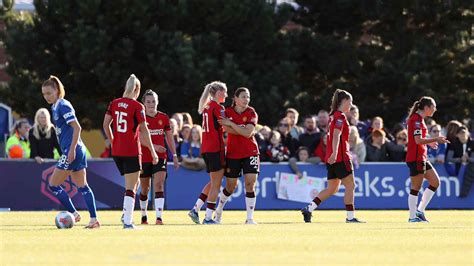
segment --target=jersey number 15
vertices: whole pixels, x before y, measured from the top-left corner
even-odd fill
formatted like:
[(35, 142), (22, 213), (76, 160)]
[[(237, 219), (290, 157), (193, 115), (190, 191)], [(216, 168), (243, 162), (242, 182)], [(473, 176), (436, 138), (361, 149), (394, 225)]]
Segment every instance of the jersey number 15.
[(115, 114), (116, 115), (117, 129), (118, 132), (123, 133), (127, 132), (127, 120), (125, 119), (127, 115), (127, 113), (123, 112), (116, 111)]

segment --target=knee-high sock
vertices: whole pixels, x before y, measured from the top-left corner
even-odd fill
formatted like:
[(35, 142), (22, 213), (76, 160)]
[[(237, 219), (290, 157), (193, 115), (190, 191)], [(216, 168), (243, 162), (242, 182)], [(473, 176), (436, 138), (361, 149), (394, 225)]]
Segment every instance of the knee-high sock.
[(156, 192), (155, 195), (155, 204), (156, 216), (157, 218), (161, 218), (164, 206), (164, 204), (165, 200), (164, 195), (165, 197), (164, 192)]
[(245, 198), (247, 214), (247, 220), (252, 219), (253, 219), (253, 216), (256, 204), (256, 199), (255, 192), (246, 192), (246, 198)]
[(418, 211), (424, 212), (427, 206), (435, 193), (435, 192), (437, 188), (430, 185), (423, 193), (421, 201), (418, 207)]
[(75, 213), (76, 211), (76, 209), (73, 204), (68, 194), (63, 189), (61, 186), (49, 186), (50, 189), (54, 195), (61, 203), (67, 210), (67, 211), (71, 213)]
[(139, 198), (140, 202), (141, 215), (143, 216), (147, 216), (148, 199), (148, 195), (144, 195), (140, 193), (140, 194)]
[(131, 223), (132, 225), (133, 217), (133, 213), (135, 201), (135, 193), (131, 190), (126, 190), (124, 197), (123, 207), (124, 219), (124, 224), (130, 225)]
[(82, 195), (85, 201), (89, 211), (91, 219), (92, 218), (96, 218), (96, 206), (94, 194), (93, 192), (87, 184), (85, 187), (81, 187), (78, 189)]
[(225, 187), (221, 193), (220, 192), (219, 199), (219, 203), (216, 209), (216, 212), (222, 212), (225, 205), (228, 199), (231, 195), (226, 189)]
[(416, 217), (416, 213), (418, 200), (418, 192), (420, 191), (414, 190), (412, 189), (408, 197), (408, 203), (409, 207), (410, 219), (412, 219)]

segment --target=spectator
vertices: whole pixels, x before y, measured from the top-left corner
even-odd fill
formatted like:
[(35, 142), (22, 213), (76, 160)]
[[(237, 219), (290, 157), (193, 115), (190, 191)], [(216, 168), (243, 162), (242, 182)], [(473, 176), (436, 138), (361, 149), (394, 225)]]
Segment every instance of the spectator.
[[(187, 134), (187, 139), (183, 139), (183, 141), (181, 145), (181, 156), (183, 159), (186, 158), (196, 158), (200, 157), (200, 149), (202, 141), (201, 142), (202, 131), (201, 127), (198, 125), (194, 125), (190, 130), (190, 134)], [(183, 129), (187, 128), (184, 126), (188, 126), (190, 125), (184, 125)]]
[(289, 159), (289, 164), (294, 173), (296, 173), (300, 179), (303, 177), (303, 173), (298, 169), (297, 162), (302, 162), (311, 163), (315, 164), (321, 162), (321, 159), (318, 157), (309, 157), (309, 151), (307, 147), (303, 146), (300, 146), (296, 152), (296, 156)]
[(286, 118), (288, 119), (290, 132), (289, 132), (291, 137), (296, 140), (300, 139), (299, 138), (299, 136), (303, 131), (303, 129), (297, 125), (299, 117), (299, 113), (296, 109), (292, 108), (288, 108), (286, 111)]
[(293, 155), (298, 147), (298, 141), (292, 138), (290, 134), (290, 124), (289, 120), (286, 116), (285, 118), (281, 119), (278, 125), (277, 131), (280, 133), (281, 143), (289, 149), (290, 155)]
[(452, 166), (448, 171), (451, 175), (457, 175), (462, 164), (467, 164), (470, 160), (471, 155), (474, 148), (474, 141), (470, 137), (467, 127), (462, 126), (458, 128), (456, 135), (456, 139), (448, 146), (447, 157), (446, 161), (451, 165), (454, 164), (454, 170)]
[[(171, 118), (170, 121), (170, 127), (173, 134), (173, 138), (175, 142), (175, 145), (177, 153), (179, 153), (180, 149), (180, 146), (182, 142), (182, 138), (180, 137), (178, 129), (178, 125), (177, 121), (173, 118)], [(170, 149), (169, 150), (166, 144), (166, 147), (168, 155), (168, 161), (172, 161), (173, 159), (173, 155)], [(179, 155), (181, 154), (177, 154), (178, 158), (181, 156)]]
[(367, 137), (368, 133), (368, 127), (366, 123), (359, 120), (359, 110), (357, 106), (356, 105), (352, 105), (348, 117), (347, 115), (350, 124), (357, 127), (359, 135), (361, 139), (365, 139)]
[(395, 142), (387, 143), (389, 155), (391, 161), (400, 162), (404, 162), (406, 157), (407, 146), (408, 142), (408, 133), (406, 129), (404, 129), (400, 131), (399, 130), (397, 134), (396, 132)]
[(191, 145), (191, 126), (187, 124), (185, 124), (182, 129), (181, 131), (182, 141), (180, 147), (180, 157), (178, 158), (182, 159), (183, 155), (188, 154), (189, 149)]
[[(445, 156), (446, 152), (447, 144), (438, 144), (436, 149), (432, 148), (431, 146), (427, 145), (427, 152), (428, 160), (433, 164), (438, 164), (436, 163), (443, 164), (445, 161)], [(429, 134), (431, 138), (435, 138), (440, 136), (441, 131), (441, 127), (438, 123), (429, 129)]]
[(326, 159), (327, 143), (327, 132), (321, 132), (321, 136), (320, 141), (319, 143), (314, 151), (314, 156), (320, 158), (321, 161), (325, 163), (326, 163)]
[(318, 113), (317, 121), (317, 125), (319, 129), (320, 132), (328, 132), (329, 126), (329, 113), (325, 110), (320, 110)]
[(316, 122), (314, 117), (312, 116), (307, 116), (304, 121), (304, 133), (302, 133), (299, 137), (299, 145), (301, 145), (309, 149), (307, 150), (313, 151), (315, 150), (317, 146), (320, 141), (320, 135), (319, 130), (316, 126)]
[(187, 124), (188, 125), (193, 126), (193, 120), (190, 114), (191, 113), (185, 112), (182, 113), (183, 119), (183, 126)]
[(360, 138), (359, 133), (359, 132), (356, 126), (350, 126), (350, 131), (349, 140), (350, 150), (352, 157), (352, 161), (357, 169), (359, 164), (365, 161), (366, 155), (366, 149), (364, 141)]
[(405, 148), (392, 142), (387, 142), (386, 134), (383, 130), (379, 129), (375, 129), (370, 136), (371, 141), (366, 143), (366, 149), (367, 153), (366, 157), (366, 161), (376, 162), (391, 161), (397, 159), (390, 156), (390, 154), (395, 154), (401, 152)]
[(29, 123), (26, 119), (19, 119), (16, 123), (10, 137), (7, 140), (5, 148), (5, 152), (8, 158), (30, 158), (30, 147), (28, 139), (28, 134), (31, 127)]
[[(464, 125), (460, 122), (456, 120), (452, 120), (450, 121), (449, 121), (446, 127), (446, 136), (448, 140), (452, 143), (457, 139), (456, 135), (459, 127), (460, 127)], [(450, 145), (448, 143), (448, 150)]]
[(269, 158), (267, 158), (266, 153), (268, 145), (269, 147), (270, 141), (271, 129), (267, 126), (262, 126), (255, 136), (259, 148), (260, 156), (260, 161), (269, 161)]
[(388, 132), (384, 129), (384, 123), (383, 118), (379, 117), (381, 116), (377, 116), (372, 119), (371, 125), (368, 130), (368, 134), (369, 134), (366, 139), (366, 143), (368, 138), (370, 142), (371, 137), (370, 135), (373, 131), (377, 129), (383, 131), (384, 131), (386, 140), (390, 141), (394, 141), (394, 137)]
[(185, 168), (192, 170), (197, 170), (197, 171), (205, 169), (206, 165), (204, 160), (201, 156), (202, 132), (202, 128), (198, 125), (194, 125), (191, 130), (191, 132), (188, 140), (189, 146), (185, 149), (181, 149), (182, 165)]
[(282, 143), (281, 134), (277, 131), (272, 131), (270, 140), (270, 144), (267, 148), (267, 156), (271, 162), (277, 162), (288, 161), (290, 154), (288, 147), (287, 147), (283, 144)]
[(180, 133), (184, 123), (184, 118), (182, 113), (174, 113), (172, 116), (172, 117), (176, 122), (178, 135)]
[(29, 139), (31, 151), (30, 158), (34, 159), (38, 164), (43, 163), (43, 158), (54, 158), (59, 159), (59, 155), (61, 151), (56, 135), (54, 126), (51, 121), (50, 112), (45, 108), (40, 108), (35, 115), (34, 123), (33, 127), (29, 130)]

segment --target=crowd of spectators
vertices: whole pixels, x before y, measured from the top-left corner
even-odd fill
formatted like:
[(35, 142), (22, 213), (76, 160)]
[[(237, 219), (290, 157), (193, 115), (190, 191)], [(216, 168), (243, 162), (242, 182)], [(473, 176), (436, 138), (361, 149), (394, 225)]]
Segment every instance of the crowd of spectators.
[[(295, 173), (300, 176), (304, 175), (298, 168), (297, 162), (318, 163), (325, 163), (327, 140), (327, 132), (329, 128), (330, 116), (326, 110), (321, 110), (314, 115), (305, 116), (300, 122), (299, 112), (293, 108), (288, 108), (276, 126), (260, 124), (256, 128), (255, 136), (260, 152), (260, 162), (288, 162)], [(368, 120), (360, 120), (358, 107), (354, 105), (346, 115), (350, 124), (350, 135), (349, 140), (353, 161), (355, 167), (364, 162), (401, 162), (405, 161), (408, 138), (407, 129), (403, 122), (396, 124), (389, 131), (380, 115)], [(5, 153), (8, 158), (33, 158), (40, 164), (44, 158), (57, 158), (61, 155), (55, 132), (48, 110), (43, 108), (38, 110), (35, 116), (33, 127), (25, 118), (17, 121), (5, 146)], [(444, 127), (431, 118), (426, 118), (426, 122), (429, 136), (434, 137), (441, 135), (446, 135), (451, 144), (439, 144), (437, 150), (428, 146), (428, 160), (433, 164), (444, 164), (450, 175), (457, 175), (462, 164), (468, 165), (466, 175), (474, 176), (474, 141), (466, 125), (456, 120), (451, 121)], [(183, 166), (189, 169), (200, 170), (206, 167), (200, 153), (202, 129), (200, 125), (194, 124), (191, 115), (187, 113), (176, 113), (171, 116), (170, 123), (179, 158)], [(100, 157), (110, 157), (110, 144), (106, 143), (106, 148)], [(465, 178), (466, 186), (470, 186), (474, 178)], [(468, 193), (461, 191), (461, 195)], [(173, 158), (171, 153), (168, 158)]]

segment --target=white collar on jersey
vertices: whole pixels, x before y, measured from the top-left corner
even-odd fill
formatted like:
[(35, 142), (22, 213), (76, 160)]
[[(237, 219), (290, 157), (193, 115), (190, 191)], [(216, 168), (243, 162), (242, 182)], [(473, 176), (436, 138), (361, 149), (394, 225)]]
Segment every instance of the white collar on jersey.
[(57, 107), (59, 103), (59, 102), (63, 99), (59, 98), (58, 99), (52, 106), (53, 109), (55, 110)]

